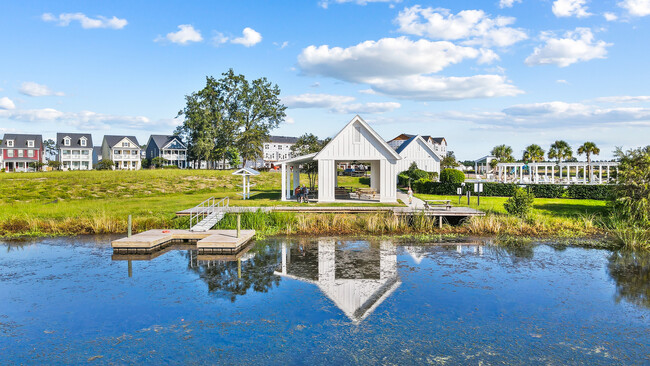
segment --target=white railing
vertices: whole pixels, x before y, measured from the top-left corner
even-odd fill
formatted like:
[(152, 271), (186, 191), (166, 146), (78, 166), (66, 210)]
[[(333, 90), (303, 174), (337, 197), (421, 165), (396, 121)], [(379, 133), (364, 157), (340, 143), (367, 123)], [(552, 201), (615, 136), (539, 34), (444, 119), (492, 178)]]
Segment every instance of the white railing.
[(210, 197), (194, 208), (191, 213), (190, 218), (190, 229), (199, 223), (208, 216), (218, 211), (222, 211), (227, 207), (229, 207), (229, 197), (224, 198), (218, 201), (215, 197)]

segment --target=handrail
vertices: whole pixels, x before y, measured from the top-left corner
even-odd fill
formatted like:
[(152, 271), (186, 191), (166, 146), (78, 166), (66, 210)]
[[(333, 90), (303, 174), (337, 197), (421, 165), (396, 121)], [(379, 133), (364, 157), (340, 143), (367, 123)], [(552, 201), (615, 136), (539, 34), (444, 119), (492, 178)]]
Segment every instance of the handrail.
[(226, 197), (217, 202), (215, 197), (210, 197), (195, 207), (192, 211), (190, 218), (190, 229), (199, 224), (203, 219), (217, 211), (222, 210), (229, 206), (229, 197)]

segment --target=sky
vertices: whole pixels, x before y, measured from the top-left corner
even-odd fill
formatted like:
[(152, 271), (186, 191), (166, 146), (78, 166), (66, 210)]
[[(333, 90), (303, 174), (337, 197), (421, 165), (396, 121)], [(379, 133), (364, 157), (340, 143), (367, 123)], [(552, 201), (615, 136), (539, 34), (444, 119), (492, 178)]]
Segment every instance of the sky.
[(184, 105), (184, 96), (203, 88), (206, 76), (219, 77), (230, 68), (252, 80), (263, 76), (280, 87), (288, 118), (271, 134), (291, 136), (313, 133), (322, 138), (334, 135), (358, 113), (387, 141), (404, 132), (445, 138), (459, 160), (474, 160), (488, 154), (494, 145), (509, 144), (519, 158), (525, 146), (535, 143), (547, 150), (553, 140), (564, 139), (575, 149), (585, 141), (593, 141), (602, 149), (598, 159), (611, 159), (614, 147), (633, 148), (650, 144), (650, 0), (485, 0), (481, 1), (339, 0), (251, 1), (122, 1), (99, 2), (59, 1), (0, 1), (0, 32), (4, 34), (0, 62), (0, 133), (35, 133), (53, 139), (57, 132), (91, 132), (96, 146), (105, 134), (134, 134), (145, 145), (150, 134), (169, 134), (183, 121), (175, 117)]

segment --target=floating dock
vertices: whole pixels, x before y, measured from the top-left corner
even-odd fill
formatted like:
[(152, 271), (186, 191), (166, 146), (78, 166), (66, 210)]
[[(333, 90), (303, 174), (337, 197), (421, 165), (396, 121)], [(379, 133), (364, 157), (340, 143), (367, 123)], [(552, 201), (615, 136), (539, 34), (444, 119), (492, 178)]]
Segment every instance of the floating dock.
[(255, 230), (241, 230), (238, 235), (237, 230), (209, 230), (201, 232), (196, 232), (188, 230), (150, 230), (132, 236), (112, 241), (111, 243), (114, 253), (149, 253), (160, 250), (172, 245), (195, 243), (195, 248), (204, 253), (235, 253), (242, 249), (255, 235)]

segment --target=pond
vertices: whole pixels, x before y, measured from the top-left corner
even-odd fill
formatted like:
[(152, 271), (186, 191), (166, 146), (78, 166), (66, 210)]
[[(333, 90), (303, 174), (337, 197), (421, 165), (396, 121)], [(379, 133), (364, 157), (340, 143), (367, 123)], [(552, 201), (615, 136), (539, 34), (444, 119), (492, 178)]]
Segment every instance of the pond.
[(152, 255), (113, 255), (109, 237), (76, 237), (0, 243), (0, 359), (2, 364), (136, 363), (307, 364), (504, 364), (650, 364), (650, 256), (544, 244), (496, 246), (486, 239), (454, 244), (395, 244), (390, 241), (323, 238), (274, 238), (256, 241), (241, 254), (224, 256), (199, 254), (190, 246), (178, 244)]

